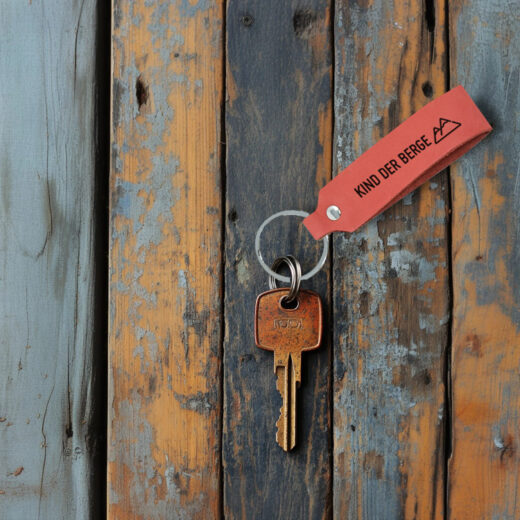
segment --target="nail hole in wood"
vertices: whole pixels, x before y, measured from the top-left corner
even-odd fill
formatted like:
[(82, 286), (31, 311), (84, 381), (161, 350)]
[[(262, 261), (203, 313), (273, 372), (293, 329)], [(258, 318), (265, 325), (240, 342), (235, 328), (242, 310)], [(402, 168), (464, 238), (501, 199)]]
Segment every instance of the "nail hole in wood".
[(141, 75), (136, 79), (136, 98), (138, 105), (139, 110), (141, 110), (142, 106), (148, 102), (149, 96), (149, 88), (145, 83)]
[(368, 315), (369, 307), (369, 294), (367, 291), (363, 291), (360, 295), (359, 305), (360, 313), (361, 316), (364, 317)]
[(234, 208), (229, 211), (228, 216), (229, 220), (234, 223), (235, 222), (236, 222), (238, 218), (237, 212)]
[(245, 14), (247, 15), (242, 16), (241, 20), (243, 25), (247, 27), (249, 27), (253, 24), (254, 20), (252, 16), (249, 14)]
[(308, 9), (299, 9), (295, 11), (293, 18), (293, 26), (296, 36), (301, 37), (306, 35), (310, 30), (314, 21), (316, 21), (317, 17), (315, 13)]
[(422, 90), (425, 96), (429, 98), (431, 98), (433, 95), (433, 88), (430, 82), (428, 81), (427, 81), (422, 84)]

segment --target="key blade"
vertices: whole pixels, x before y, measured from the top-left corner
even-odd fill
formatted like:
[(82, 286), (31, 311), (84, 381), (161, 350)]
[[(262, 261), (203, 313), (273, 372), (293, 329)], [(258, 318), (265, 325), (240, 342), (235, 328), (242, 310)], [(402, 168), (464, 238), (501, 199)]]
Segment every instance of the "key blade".
[(280, 416), (276, 424), (277, 428), (276, 438), (277, 442), (282, 449), (287, 452), (294, 448), (296, 444), (296, 394), (297, 384), (294, 372), (294, 368), (289, 359), (286, 364), (275, 367), (277, 382), (277, 388), (282, 397), (282, 405), (280, 409)]
[(299, 384), (295, 376), (294, 366), (291, 360), (290, 385), (290, 395), (289, 399), (290, 407), (290, 416), (289, 420), (290, 426), (290, 432), (288, 436), (289, 449), (293, 449), (296, 444), (296, 410), (297, 388)]
[(289, 395), (289, 368), (286, 366), (279, 366), (275, 369), (277, 380), (277, 388), (282, 398), (282, 405), (280, 409), (280, 416), (276, 424), (277, 428), (276, 439), (280, 447), (285, 451), (289, 451), (289, 407), (287, 407)]

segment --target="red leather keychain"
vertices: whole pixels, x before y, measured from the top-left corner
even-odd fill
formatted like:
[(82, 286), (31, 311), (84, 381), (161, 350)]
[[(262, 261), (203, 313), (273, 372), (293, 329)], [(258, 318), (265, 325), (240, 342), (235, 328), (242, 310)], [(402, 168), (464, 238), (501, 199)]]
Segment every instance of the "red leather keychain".
[(493, 129), (462, 86), (458, 86), (437, 98), (411, 116), (357, 159), (320, 190), (317, 209), (304, 220), (304, 224), (313, 236), (318, 239), (329, 233), (336, 231), (352, 232), (428, 180), (474, 146)]

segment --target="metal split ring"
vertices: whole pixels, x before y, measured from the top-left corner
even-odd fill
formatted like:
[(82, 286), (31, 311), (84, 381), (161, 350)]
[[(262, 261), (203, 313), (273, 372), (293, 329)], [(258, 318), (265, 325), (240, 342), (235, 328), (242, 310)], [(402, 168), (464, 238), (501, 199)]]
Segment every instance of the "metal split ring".
[[(276, 259), (271, 268), (275, 273), (283, 263), (287, 264), (291, 272), (290, 289), (289, 293), (284, 298), (285, 302), (289, 303), (295, 300), (299, 292), (302, 277), (301, 270), (301, 266), (298, 260), (293, 255), (286, 255)], [(277, 288), (277, 283), (275, 278), (270, 275), (269, 278), (269, 287), (271, 290)]]
[[(302, 279), (302, 269), (300, 263), (291, 255), (285, 255), (287, 256), (282, 256), (276, 259), (271, 267), (275, 274), (283, 263), (288, 265), (291, 272), (291, 288), (288, 295), (284, 297), (285, 302), (289, 303), (295, 300), (300, 290), (300, 286)], [(274, 276), (269, 276), (269, 289), (277, 289), (276, 280)]]
[[(289, 216), (306, 217), (310, 215), (307, 212), (298, 210), (285, 210), (274, 214), (269, 217), (261, 224), (256, 233), (255, 240), (255, 251), (259, 262), (263, 268), (270, 276), (279, 281), (287, 283), (292, 281), (286, 276), (279, 274), (269, 267), (263, 259), (260, 247), (260, 240), (262, 232), (269, 223), (275, 219), (284, 216)], [(323, 247), (321, 256), (318, 262), (313, 269), (301, 276), (301, 280), (308, 280), (318, 272), (322, 268), (326, 261), (328, 253), (328, 248), (329, 238), (327, 235), (322, 239)]]

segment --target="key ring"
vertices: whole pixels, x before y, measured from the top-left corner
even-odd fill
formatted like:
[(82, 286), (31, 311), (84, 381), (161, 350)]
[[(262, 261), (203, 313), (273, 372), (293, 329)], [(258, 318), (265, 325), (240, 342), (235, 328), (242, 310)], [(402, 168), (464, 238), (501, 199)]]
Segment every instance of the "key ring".
[[(279, 274), (269, 267), (265, 262), (262, 256), (260, 248), (260, 241), (261, 235), (264, 229), (269, 223), (277, 218), (284, 216), (295, 216), (304, 218), (310, 215), (309, 213), (299, 210), (285, 210), (274, 214), (269, 217), (261, 224), (256, 233), (255, 240), (255, 252), (259, 262), (264, 270), (272, 277), (276, 280), (287, 283), (292, 282), (289, 277)], [(313, 269), (301, 276), (301, 280), (308, 280), (318, 272), (319, 272), (325, 263), (328, 253), (328, 248), (329, 238), (327, 234), (322, 238), (323, 246), (322, 254), (318, 262)]]
[[(300, 290), (301, 278), (301, 265), (295, 257), (291, 255), (286, 255), (276, 259), (271, 267), (273, 271), (277, 272), (277, 270), (283, 263), (287, 264), (291, 272), (291, 285), (289, 293), (284, 297), (285, 303), (290, 303), (295, 300)], [(269, 288), (272, 290), (277, 288), (276, 280), (273, 276), (269, 276)]]

